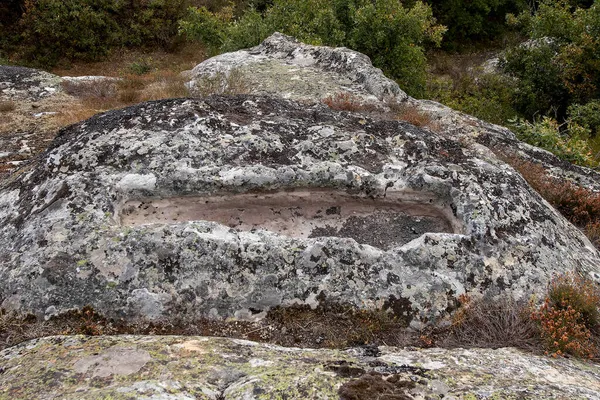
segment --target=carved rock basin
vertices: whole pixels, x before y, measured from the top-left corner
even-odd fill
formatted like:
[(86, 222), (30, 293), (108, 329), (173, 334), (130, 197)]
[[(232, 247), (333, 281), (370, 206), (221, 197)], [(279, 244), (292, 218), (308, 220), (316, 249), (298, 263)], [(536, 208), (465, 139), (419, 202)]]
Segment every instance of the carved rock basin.
[(337, 237), (352, 238), (358, 242), (386, 249), (407, 243), (427, 232), (439, 232), (460, 233), (459, 223), (450, 210), (434, 204), (435, 194), (423, 192), (394, 192), (384, 198), (376, 199), (349, 195), (341, 191), (311, 189), (300, 190), (236, 194), (202, 197), (189, 196), (174, 198), (130, 201), (123, 205), (120, 224), (130, 226), (204, 220), (217, 222), (239, 230), (248, 231), (263, 229), (290, 237), (304, 238), (321, 237)]
[(507, 291), (520, 298), (543, 289), (554, 273), (575, 268), (597, 277), (598, 254), (586, 238), (535, 193), (517, 173), (482, 146), (465, 143), (402, 122), (374, 120), (358, 114), (333, 111), (322, 105), (308, 105), (270, 96), (243, 96), (155, 101), (100, 115), (63, 130), (48, 151), (0, 186), (0, 307), (48, 316), (89, 304), (99, 311), (113, 317), (160, 319), (167, 316), (260, 319), (271, 307), (301, 303), (313, 306), (325, 299), (366, 308), (388, 308), (417, 326), (422, 322), (437, 323), (453, 311), (458, 296), (464, 292), (496, 295)]

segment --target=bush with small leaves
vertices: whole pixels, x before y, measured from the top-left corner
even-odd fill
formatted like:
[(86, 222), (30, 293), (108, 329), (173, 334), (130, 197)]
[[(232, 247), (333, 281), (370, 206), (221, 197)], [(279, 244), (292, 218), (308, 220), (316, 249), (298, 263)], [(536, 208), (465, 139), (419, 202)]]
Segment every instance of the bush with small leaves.
[(112, 49), (120, 47), (159, 46), (169, 49), (179, 42), (177, 21), (184, 16), (189, 0), (130, 0), (126, 1), (106, 0), (25, 0), (23, 14), (19, 22), (20, 55), (24, 61), (45, 67), (54, 65), (62, 58), (70, 59), (97, 60), (106, 56)]
[(590, 130), (570, 121), (560, 124), (554, 119), (548, 117), (544, 117), (532, 123), (527, 121), (521, 120), (511, 121), (512, 128), (514, 129), (519, 139), (532, 145), (542, 148), (551, 152), (560, 158), (579, 165), (591, 167), (598, 163), (593, 159), (591, 149), (587, 140), (589, 138)]
[(593, 358), (598, 351), (592, 339), (592, 331), (597, 328), (599, 321), (600, 290), (595, 282), (585, 278), (574, 272), (570, 272), (558, 276), (551, 281), (545, 301), (540, 308), (532, 312), (532, 320), (539, 321), (541, 336), (545, 343), (549, 353), (555, 356), (570, 354), (577, 357), (586, 358)]

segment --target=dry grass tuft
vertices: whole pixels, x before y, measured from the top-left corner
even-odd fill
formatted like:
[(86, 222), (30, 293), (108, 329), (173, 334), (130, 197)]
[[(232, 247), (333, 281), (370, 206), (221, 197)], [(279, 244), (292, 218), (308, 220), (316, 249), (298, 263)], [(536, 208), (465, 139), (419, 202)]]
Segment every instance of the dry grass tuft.
[(109, 79), (101, 79), (78, 81), (63, 81), (61, 84), (64, 91), (73, 96), (85, 99), (91, 98), (100, 99), (106, 99), (114, 97), (117, 91), (117, 80), (108, 78)]
[(80, 103), (78, 107), (71, 107), (67, 110), (59, 113), (55, 118), (59, 126), (66, 126), (86, 119), (98, 113), (128, 106), (144, 101), (183, 97), (189, 96), (189, 92), (185, 85), (185, 79), (178, 74), (170, 71), (161, 71), (140, 76), (134, 74), (126, 75), (119, 79), (100, 80), (77, 82), (63, 82), (63, 89), (69, 94), (78, 98)]
[(504, 297), (495, 300), (486, 298), (473, 300), (464, 295), (459, 298), (461, 306), (455, 313), (450, 335), (444, 341), (444, 346), (455, 347), (481, 347), (490, 348), (515, 347), (527, 350), (540, 350), (539, 331), (536, 324), (530, 317), (530, 311), (529, 304), (518, 302), (508, 297)]
[(364, 104), (364, 100), (357, 96), (350, 93), (345, 92), (342, 92), (329, 96), (323, 100), (323, 103), (327, 105), (329, 108), (340, 111), (348, 111), (352, 112), (363, 111), (375, 111), (373, 106), (368, 104)]
[(0, 101), (0, 112), (11, 112), (15, 110), (16, 109), (16, 105), (15, 102), (8, 100), (4, 101)]
[(214, 94), (223, 94), (227, 95), (246, 94), (251, 92), (251, 88), (247, 79), (239, 69), (233, 69), (227, 73), (219, 72), (212, 76), (197, 79), (191, 91), (195, 96), (204, 97)]
[(122, 334), (165, 334), (182, 335), (225, 336), (273, 343), (286, 346), (291, 346), (341, 348), (351, 346), (378, 344), (401, 346), (423, 344), (418, 335), (407, 331), (405, 322), (394, 317), (391, 312), (380, 310), (359, 310), (349, 305), (333, 304), (319, 305), (315, 310), (307, 306), (296, 306), (272, 309), (263, 320), (255, 323), (240, 321), (224, 321), (199, 318), (193, 320), (181, 318), (175, 316), (158, 322), (113, 320), (104, 317), (89, 307), (74, 311), (43, 321), (30, 316), (0, 311), (0, 350), (24, 341), (38, 337), (62, 334), (107, 335)]
[(404, 346), (410, 344), (422, 345), (417, 335), (406, 330), (407, 323), (386, 310), (360, 310), (348, 305), (332, 304), (325, 303), (314, 309), (304, 305), (298, 305), (287, 307), (278, 307), (270, 311), (266, 318), (266, 322), (274, 327), (276, 331), (282, 331), (286, 334), (278, 336), (277, 343), (287, 346), (296, 346), (300, 344), (316, 347), (339, 348), (379, 343), (396, 346)]
[(415, 126), (423, 128), (427, 128), (434, 132), (441, 132), (441, 125), (436, 121), (432, 119), (431, 115), (421, 110), (415, 105), (404, 103), (394, 103), (390, 105), (398, 120), (407, 122)]
[(398, 120), (406, 122), (418, 127), (430, 129), (435, 132), (441, 132), (442, 128), (440, 124), (432, 118), (430, 114), (421, 110), (415, 105), (404, 102), (400, 103), (393, 100), (384, 102), (390, 111), (383, 111), (374, 104), (370, 103), (365, 103), (364, 100), (357, 96), (346, 92), (340, 92), (326, 98), (323, 101), (329, 108), (340, 111), (359, 112), (364, 112), (372, 115), (376, 117), (382, 117), (386, 119)]
[(600, 249), (600, 194), (570, 182), (558, 179), (549, 175), (541, 165), (526, 161), (513, 156), (504, 156), (503, 159), (520, 173), (527, 182), (546, 200), (571, 222), (581, 228), (588, 237)]

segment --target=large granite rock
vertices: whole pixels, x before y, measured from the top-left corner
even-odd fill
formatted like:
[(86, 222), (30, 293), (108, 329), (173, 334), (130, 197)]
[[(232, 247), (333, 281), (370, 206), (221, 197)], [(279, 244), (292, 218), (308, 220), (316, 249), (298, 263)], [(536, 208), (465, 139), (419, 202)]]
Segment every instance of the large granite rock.
[[(88, 305), (111, 317), (162, 319), (166, 316), (259, 319), (272, 307), (333, 301), (364, 308), (388, 308), (414, 327), (445, 322), (463, 293), (494, 295), (506, 293), (522, 299), (542, 290), (555, 274), (574, 269), (598, 280), (599, 255), (584, 235), (555, 211), (485, 144), (498, 138), (519, 145), (510, 132), (437, 105), (408, 98), (394, 82), (384, 77), (365, 56), (347, 49), (307, 46), (277, 33), (259, 47), (213, 58), (194, 68), (192, 86), (217, 73), (224, 78), (240, 68), (257, 95), (157, 101), (99, 115), (63, 130), (47, 151), (0, 186), (0, 307), (47, 317)], [(321, 98), (344, 90), (386, 112), (398, 104), (411, 104), (434, 115), (440, 125), (434, 130), (374, 116), (334, 111), (320, 103)]]
[(486, 349), (456, 350), (379, 347), (356, 348), (343, 351), (287, 348), (241, 340), (221, 338), (164, 336), (78, 337), (62, 337), (58, 336), (27, 342), (0, 352), (0, 399), (156, 399), (175, 400), (208, 399), (341, 399), (345, 400), (388, 399), (410, 400), (415, 399), (600, 399), (600, 367), (594, 364), (561, 358), (555, 359), (528, 354), (510, 348), (494, 350)]
[(415, 326), (422, 322), (439, 323), (456, 307), (456, 298), (463, 293), (511, 294), (520, 299), (543, 289), (554, 274), (574, 269), (598, 278), (598, 253), (582, 233), (542, 200), (517, 173), (482, 146), (464, 147), (460, 141), (400, 122), (370, 119), (362, 115), (333, 111), (318, 103), (312, 106), (271, 96), (244, 95), (233, 97), (215, 96), (204, 100), (182, 99), (151, 102), (97, 116), (63, 130), (48, 151), (2, 185), (0, 199), (0, 295), (1, 307), (48, 316), (89, 304), (107, 316), (157, 319), (176, 313), (181, 316), (260, 318), (273, 306), (303, 303), (314, 305), (325, 299), (366, 308), (389, 308)]
[(405, 100), (409, 97), (401, 90), (395, 82), (385, 77), (381, 70), (373, 67), (369, 58), (363, 54), (346, 48), (334, 48), (322, 46), (312, 46), (301, 43), (291, 37), (279, 33), (275, 33), (258, 46), (250, 49), (220, 55), (209, 59), (196, 66), (191, 72), (191, 79), (188, 85), (192, 93), (203, 94), (202, 86), (214, 79), (219, 80), (221, 92), (227, 90), (227, 85), (233, 84), (229, 79), (232, 73), (237, 73), (237, 77), (245, 83), (244, 87), (256, 94), (275, 94), (281, 97), (304, 101), (318, 101), (340, 92), (349, 93), (361, 98), (366, 102), (376, 104), (386, 100)]
[(552, 176), (572, 181), (596, 192), (600, 190), (600, 174), (590, 169), (576, 166), (561, 160), (548, 152), (519, 141), (509, 129), (483, 121), (433, 101), (413, 99), (405, 94), (393, 80), (386, 78), (379, 69), (373, 67), (368, 57), (360, 53), (344, 48), (306, 45), (289, 36), (275, 33), (257, 47), (213, 57), (197, 65), (190, 73), (191, 80), (188, 85), (196, 94), (205, 93), (207, 84), (211, 90), (217, 89), (222, 92), (236, 91), (235, 87), (229, 90), (228, 86), (242, 87), (245, 92), (255, 94), (269, 94), (305, 102), (319, 102), (342, 94), (360, 102), (366, 109), (389, 110), (391, 105), (408, 107), (425, 115), (438, 132), (461, 140), (464, 145), (483, 145), (501, 156), (514, 156), (543, 165)]

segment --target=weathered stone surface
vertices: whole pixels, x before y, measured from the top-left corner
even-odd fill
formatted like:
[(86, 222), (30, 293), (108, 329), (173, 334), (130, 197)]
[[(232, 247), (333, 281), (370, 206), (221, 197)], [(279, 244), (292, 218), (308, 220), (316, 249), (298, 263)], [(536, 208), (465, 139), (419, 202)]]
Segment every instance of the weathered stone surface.
[(51, 96), (60, 91), (61, 78), (47, 72), (29, 68), (17, 66), (0, 66), (0, 97), (15, 99), (21, 99), (25, 98), (38, 100), (41, 98)]
[(15, 399), (214, 399), (374, 399), (385, 394), (399, 396), (388, 398), (410, 399), (600, 399), (600, 366), (590, 363), (562, 358), (556, 359), (529, 354), (513, 349), (429, 349), (381, 347), (356, 348), (343, 351), (288, 348), (236, 339), (174, 336), (64, 337), (57, 336), (28, 342), (0, 352), (0, 398)]
[[(418, 327), (419, 322), (438, 323), (451, 312), (460, 293), (514, 294), (518, 299), (543, 289), (553, 275), (573, 268), (597, 278), (599, 255), (586, 238), (537, 195), (518, 174), (483, 147), (463, 147), (460, 141), (400, 122), (374, 120), (361, 115), (333, 111), (322, 105), (308, 105), (278, 98), (245, 95), (234, 97), (215, 96), (204, 100), (181, 99), (151, 102), (97, 116), (63, 130), (50, 149), (29, 166), (3, 184), (0, 197), (0, 299), (2, 307), (48, 316), (88, 304), (108, 316), (159, 319), (166, 315), (259, 318), (273, 306), (297, 303), (317, 304), (322, 298), (369, 308), (389, 306)], [(290, 229), (298, 227), (291, 218), (309, 215), (305, 234), (288, 234), (283, 230), (261, 229), (260, 222), (226, 213), (231, 219), (216, 216), (224, 210), (246, 209), (253, 214), (252, 204), (221, 207), (214, 217), (208, 211), (222, 199), (244, 195), (264, 209), (274, 207), (267, 195), (306, 192), (310, 197), (325, 189), (335, 197), (328, 203), (318, 203), (315, 210), (278, 203), (279, 212), (289, 213)], [(377, 206), (360, 217), (343, 219), (350, 203)], [(394, 242), (382, 224), (369, 226), (380, 218), (387, 219), (405, 240)], [(310, 224), (320, 217), (333, 219), (331, 230)], [(162, 221), (151, 215), (166, 211), (170, 216)], [(432, 217), (430, 225), (418, 223)], [(135, 222), (126, 218), (135, 213)]]
[[(62, 77), (45, 72), (29, 68), (10, 66), (0, 66), (0, 101), (5, 107), (8, 103), (12, 109), (0, 111), (0, 181), (19, 167), (46, 149), (54, 138), (60, 126), (65, 126), (61, 118), (81, 109), (80, 100), (73, 96), (78, 90), (87, 88), (88, 92), (91, 85), (100, 84), (107, 80), (116, 80), (113, 78), (100, 76)], [(70, 90), (64, 90), (65, 82)]]
[(55, 75), (29, 68), (8, 66), (0, 66), (0, 101), (6, 109), (0, 112), (0, 180), (6, 176), (20, 165), (47, 148), (50, 142), (56, 134), (57, 127), (47, 121), (55, 115), (62, 105), (68, 102), (70, 97), (61, 91), (60, 83), (62, 79)]
[[(220, 55), (202, 62), (193, 69), (189, 86), (199, 88), (216, 79), (221, 81), (221, 91), (227, 91), (226, 85), (239, 85), (242, 80), (245, 92), (256, 94), (270, 94), (306, 102), (320, 102), (330, 96), (342, 93), (351, 95), (372, 108), (387, 109), (390, 102), (411, 107), (427, 115), (439, 132), (461, 140), (463, 145), (474, 146), (481, 144), (498, 153), (512, 154), (544, 165), (552, 175), (573, 181), (595, 191), (600, 191), (600, 174), (590, 169), (577, 166), (561, 160), (546, 151), (518, 141), (509, 129), (486, 122), (454, 110), (434, 101), (413, 99), (405, 94), (394, 81), (385, 77), (379, 69), (373, 67), (367, 56), (348, 49), (306, 45), (286, 35), (275, 33), (260, 45), (250, 49)], [(226, 78), (236, 71), (236, 78), (232, 83)]]
[(379, 69), (373, 67), (368, 57), (361, 53), (344, 48), (305, 45), (286, 35), (275, 33), (258, 46), (250, 49), (224, 54), (208, 59), (194, 68), (191, 73), (192, 78), (189, 84), (190, 90), (202, 93), (201, 88), (206, 79), (219, 78), (223, 87), (229, 83), (227, 79), (233, 71), (240, 73), (248, 89), (255, 94), (275, 94), (281, 97), (304, 101), (317, 101), (340, 92), (350, 93), (361, 98), (366, 102), (377, 104), (386, 99), (406, 100), (408, 96), (391, 80), (387, 79)]

